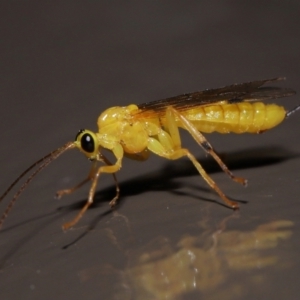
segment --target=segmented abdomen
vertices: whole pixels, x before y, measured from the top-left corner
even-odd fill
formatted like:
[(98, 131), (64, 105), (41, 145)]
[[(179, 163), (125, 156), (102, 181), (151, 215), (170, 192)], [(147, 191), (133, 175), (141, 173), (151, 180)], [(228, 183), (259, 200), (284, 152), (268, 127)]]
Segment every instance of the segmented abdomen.
[(261, 102), (240, 102), (242, 103), (205, 106), (195, 108), (182, 112), (185, 117), (191, 121), (196, 126), (199, 131), (207, 133), (215, 132), (226, 133), (232, 132), (237, 133), (259, 133), (274, 127), (283, 121), (286, 115), (286, 111), (283, 107), (273, 104), (265, 104)]

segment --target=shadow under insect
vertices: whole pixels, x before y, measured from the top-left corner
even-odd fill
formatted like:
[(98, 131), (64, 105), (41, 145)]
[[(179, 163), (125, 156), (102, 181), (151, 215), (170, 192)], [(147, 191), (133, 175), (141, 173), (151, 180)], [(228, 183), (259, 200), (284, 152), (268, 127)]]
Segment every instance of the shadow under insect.
[[(176, 194), (187, 195), (186, 192), (180, 191), (181, 187), (186, 184), (174, 179), (182, 177), (199, 176), (199, 174), (190, 161), (186, 159), (172, 161), (167, 161), (159, 170), (134, 178), (134, 177), (120, 183), (120, 196), (116, 206), (121, 206), (127, 198), (136, 195), (140, 195), (148, 191), (167, 191)], [(252, 148), (227, 154), (220, 155), (230, 170), (248, 169), (278, 164), (288, 160), (293, 159), (299, 156), (284, 149), (279, 147), (264, 147), (260, 148)], [(100, 189), (95, 195), (91, 208), (97, 207), (104, 202), (110, 201), (116, 194), (115, 186), (111, 186), (104, 189)], [(213, 191), (199, 180), (199, 185), (188, 185), (197, 190), (196, 194), (189, 194), (188, 196), (206, 201), (213, 201), (210, 196), (204, 197), (202, 193), (209, 193)], [(222, 171), (217, 163), (212, 158), (209, 157), (199, 160), (204, 169), (210, 174)], [(61, 207), (60, 206), (59, 210), (69, 211), (78, 210), (85, 204), (86, 200), (82, 200), (70, 205)], [(235, 201), (244, 202), (242, 198)], [(217, 202), (221, 205), (224, 204)], [(101, 184), (101, 176), (100, 181)]]

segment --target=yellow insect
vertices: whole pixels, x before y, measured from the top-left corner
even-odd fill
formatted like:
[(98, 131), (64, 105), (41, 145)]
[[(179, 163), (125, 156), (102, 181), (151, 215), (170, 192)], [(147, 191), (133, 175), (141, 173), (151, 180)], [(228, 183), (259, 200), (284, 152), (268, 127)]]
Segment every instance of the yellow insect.
[[(71, 189), (62, 190), (57, 192), (57, 197), (71, 193), (86, 183), (91, 180), (92, 184), (90, 188), (87, 202), (75, 218), (71, 221), (63, 225), (63, 229), (68, 229), (76, 224), (88, 208), (92, 204), (98, 180), (101, 173), (112, 173), (116, 184), (116, 196), (110, 203), (111, 208), (115, 205), (119, 195), (119, 189), (115, 174), (121, 167), (124, 156), (138, 160), (146, 160), (151, 152), (166, 159), (175, 160), (185, 156), (189, 158), (209, 186), (216, 191), (224, 202), (232, 209), (238, 209), (238, 203), (228, 199), (188, 149), (182, 147), (179, 128), (187, 130), (199, 145), (214, 158), (224, 172), (233, 180), (243, 185), (248, 184), (246, 179), (234, 176), (216, 153), (211, 145), (201, 133), (210, 133), (215, 131), (221, 133), (261, 133), (276, 126), (300, 108), (300, 105), (288, 112), (282, 107), (275, 104), (265, 104), (261, 101), (294, 95), (294, 90), (276, 87), (261, 87), (265, 84), (284, 80), (284, 78), (275, 78), (273, 79), (256, 81), (228, 86), (220, 88), (191, 93), (138, 105), (132, 104), (125, 107), (113, 107), (104, 111), (98, 118), (98, 132), (93, 132), (89, 130), (79, 130), (74, 142), (69, 142), (37, 161), (17, 178), (0, 198), (0, 202), (23, 176), (35, 167), (37, 168), (28, 178), (14, 196), (8, 205), (0, 220), (1, 227), (10, 210), (19, 196), (35, 176), (51, 162), (67, 150), (77, 148), (86, 155), (88, 159), (92, 161), (92, 166), (87, 178)], [(117, 159), (114, 164), (110, 163), (106, 157), (102, 154), (101, 149), (109, 149)], [(99, 161), (106, 165), (98, 166)]]

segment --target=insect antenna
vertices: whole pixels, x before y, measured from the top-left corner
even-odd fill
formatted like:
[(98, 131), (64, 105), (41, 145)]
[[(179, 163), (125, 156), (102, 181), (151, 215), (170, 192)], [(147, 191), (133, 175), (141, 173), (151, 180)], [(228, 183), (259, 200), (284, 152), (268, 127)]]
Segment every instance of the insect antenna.
[(286, 113), (286, 118), (290, 117), (290, 115), (291, 115), (300, 109), (300, 105), (297, 106), (293, 109), (290, 111)]
[(75, 147), (75, 144), (72, 142), (68, 142), (63, 146), (53, 151), (45, 156), (34, 163), (28, 168), (23, 172), (20, 175), (8, 188), (3, 194), (0, 198), (1, 202), (5, 197), (19, 181), (22, 178), (30, 171), (34, 168), (39, 165), (39, 166), (27, 179), (15, 194), (12, 199), (7, 206), (4, 212), (1, 217), (0, 222), (0, 228), (1, 228), (10, 210), (11, 210), (17, 199), (20, 195), (26, 188), (36, 175), (42, 170), (46, 167), (54, 160), (67, 150), (71, 149)]

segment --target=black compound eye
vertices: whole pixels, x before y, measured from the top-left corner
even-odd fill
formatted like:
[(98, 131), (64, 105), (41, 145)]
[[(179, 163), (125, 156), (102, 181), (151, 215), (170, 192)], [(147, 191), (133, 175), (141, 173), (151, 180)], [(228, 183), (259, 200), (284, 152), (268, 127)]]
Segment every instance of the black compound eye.
[(93, 138), (90, 133), (86, 133), (82, 135), (81, 140), (81, 148), (86, 152), (90, 153), (94, 152), (95, 148), (95, 144)]

